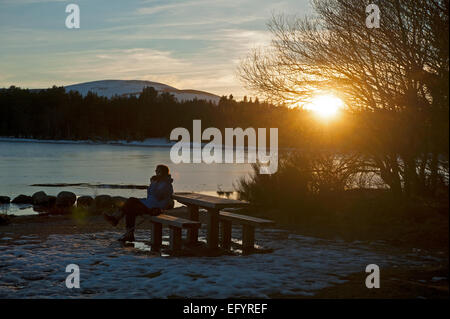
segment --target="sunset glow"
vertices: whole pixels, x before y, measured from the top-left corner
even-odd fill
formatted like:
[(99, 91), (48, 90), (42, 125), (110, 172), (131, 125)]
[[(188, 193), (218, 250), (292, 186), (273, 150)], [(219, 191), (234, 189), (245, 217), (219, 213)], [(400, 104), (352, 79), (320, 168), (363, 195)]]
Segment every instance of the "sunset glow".
[(337, 97), (332, 95), (320, 95), (314, 98), (313, 98), (311, 102), (304, 105), (304, 108), (312, 111), (320, 117), (323, 118), (331, 118), (337, 115), (339, 111), (343, 106), (343, 101)]

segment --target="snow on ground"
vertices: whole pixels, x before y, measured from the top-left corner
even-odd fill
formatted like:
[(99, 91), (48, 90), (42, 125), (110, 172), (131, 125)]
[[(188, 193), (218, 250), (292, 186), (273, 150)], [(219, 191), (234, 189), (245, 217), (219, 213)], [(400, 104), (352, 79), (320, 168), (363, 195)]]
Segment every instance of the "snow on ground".
[[(12, 241), (8, 234), (0, 239), (0, 298), (166, 298), (172, 296), (195, 298), (257, 297), (266, 298), (275, 294), (312, 296), (317, 291), (325, 287), (343, 282), (342, 277), (352, 273), (364, 271), (366, 265), (374, 263), (380, 266), (381, 272), (384, 267), (400, 267), (439, 263), (441, 259), (414, 252), (406, 252), (385, 247), (382, 243), (364, 244), (360, 242), (348, 243), (341, 241), (333, 241), (295, 235), (283, 230), (269, 230), (257, 231), (256, 236), (258, 244), (265, 248), (274, 248), (274, 253), (215, 257), (183, 257), (159, 256), (142, 249), (123, 247), (114, 240), (121, 234), (119, 230), (114, 232), (108, 231), (93, 234), (51, 235), (43, 242), (36, 236), (31, 235)], [(66, 266), (73, 263), (80, 266), (80, 289), (69, 289), (65, 287)], [(149, 230), (138, 230), (136, 237), (139, 242), (149, 240)], [(233, 238), (239, 238), (240, 232), (234, 229)], [(205, 233), (203, 228), (200, 233), (200, 240), (204, 240)], [(165, 244), (169, 234), (164, 233)]]

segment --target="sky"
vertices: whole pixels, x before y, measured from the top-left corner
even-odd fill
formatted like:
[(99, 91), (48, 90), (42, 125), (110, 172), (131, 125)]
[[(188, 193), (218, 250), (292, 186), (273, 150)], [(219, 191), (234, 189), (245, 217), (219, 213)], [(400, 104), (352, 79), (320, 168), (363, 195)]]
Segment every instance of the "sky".
[[(0, 0), (0, 87), (18, 86), (25, 88), (44, 88), (105, 79), (146, 80), (164, 83), (180, 89), (197, 89), (220, 95), (232, 95), (239, 97), (253, 93), (246, 91), (236, 72), (239, 62), (254, 48), (268, 45), (271, 37), (267, 29), (267, 23), (273, 13), (287, 13), (301, 16), (311, 12), (309, 0), (288, 0), (280, 1), (258, 0), (77, 0), (68, 1), (55, 0)], [(80, 29), (69, 29), (64, 25), (68, 15), (65, 11), (67, 4), (76, 3), (80, 9)]]

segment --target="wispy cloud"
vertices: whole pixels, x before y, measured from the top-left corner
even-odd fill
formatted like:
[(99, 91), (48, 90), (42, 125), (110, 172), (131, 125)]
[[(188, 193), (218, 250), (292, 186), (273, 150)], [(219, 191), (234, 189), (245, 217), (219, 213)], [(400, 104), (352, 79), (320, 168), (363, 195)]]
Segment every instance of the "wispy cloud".
[(15, 5), (22, 5), (39, 3), (43, 3), (62, 2), (67, 2), (67, 0), (2, 0), (2, 4)]
[[(198, 89), (221, 95), (233, 94), (237, 96), (246, 94), (239, 85), (229, 61), (222, 61), (218, 60), (212, 63), (200, 55), (189, 59), (178, 58), (174, 57), (173, 52), (141, 48), (122, 50), (95, 50), (79, 52), (54, 54), (45, 59), (41, 58), (33, 61), (23, 61), (21, 73), (11, 77), (0, 77), (0, 87), (7, 87), (13, 84), (23, 87), (38, 88), (65, 85), (94, 80), (110, 79), (147, 80), (161, 82), (182, 89)], [(19, 56), (10, 62), (15, 63), (23, 58)], [(36, 62), (40, 65), (39, 70), (32, 68)], [(0, 68), (10, 71), (7, 66), (0, 64)], [(26, 75), (25, 80), (22, 74)]]
[(153, 6), (143, 7), (139, 8), (137, 11), (138, 14), (142, 14), (149, 15), (164, 11), (166, 11), (176, 9), (182, 9), (187, 7), (191, 7), (207, 5), (211, 5), (211, 1), (206, 1), (202, 0), (204, 1), (195, 1), (177, 2), (166, 4), (157, 4)]
[[(162, 82), (181, 89), (198, 89), (221, 95), (231, 93), (237, 97), (246, 94), (235, 74), (238, 63), (253, 47), (263, 46), (270, 41), (270, 35), (266, 29), (266, 23), (273, 11), (303, 14), (309, 0), (284, 0), (275, 2), (271, 0), (154, 0), (149, 1), (135, 0), (120, 1), (100, 0), (77, 0), (72, 2), (80, 4), (82, 28), (76, 31), (66, 29), (64, 25), (66, 14), (61, 3), (71, 3), (64, 0), (0, 0), (0, 87), (15, 85), (26, 87), (42, 87), (105, 79), (140, 79)], [(14, 4), (40, 4), (33, 6), (19, 6)]]

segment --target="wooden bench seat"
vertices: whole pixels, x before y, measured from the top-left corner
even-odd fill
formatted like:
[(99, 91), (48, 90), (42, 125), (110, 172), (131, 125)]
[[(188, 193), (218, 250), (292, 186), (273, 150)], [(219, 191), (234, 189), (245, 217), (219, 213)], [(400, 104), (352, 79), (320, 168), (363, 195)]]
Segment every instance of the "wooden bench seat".
[(161, 214), (156, 216), (150, 216), (150, 220), (152, 224), (152, 228), (151, 237), (152, 248), (157, 248), (161, 247), (162, 241), (162, 226), (164, 225), (169, 226), (170, 230), (170, 250), (174, 251), (181, 249), (182, 235), (182, 229), (197, 229), (201, 226), (200, 222), (185, 219), (165, 214)]
[(219, 212), (219, 218), (221, 225), (220, 229), (221, 237), (221, 247), (225, 249), (229, 249), (231, 245), (231, 239), (232, 223), (239, 224), (243, 226), (242, 235), (242, 243), (243, 251), (249, 252), (254, 249), (254, 238), (255, 228), (270, 227), (275, 224), (273, 221), (250, 216), (238, 214), (232, 212), (224, 211)]

